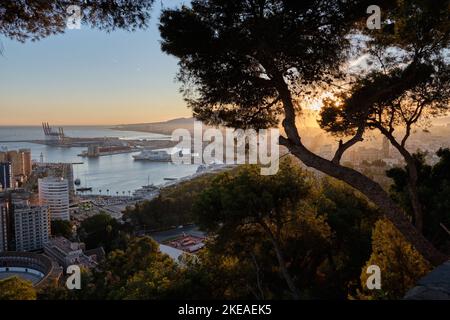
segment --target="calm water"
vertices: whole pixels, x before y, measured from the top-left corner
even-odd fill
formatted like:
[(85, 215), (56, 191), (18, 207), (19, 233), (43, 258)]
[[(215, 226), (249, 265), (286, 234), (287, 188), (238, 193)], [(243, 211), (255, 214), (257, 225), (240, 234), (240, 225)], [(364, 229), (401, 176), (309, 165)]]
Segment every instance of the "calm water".
[[(134, 161), (132, 157), (133, 153), (105, 156), (97, 158), (82, 158), (77, 155), (87, 148), (63, 148), (29, 143), (7, 142), (2, 141), (27, 140), (34, 140), (45, 139), (41, 127), (0, 127), (0, 148), (6, 148), (10, 150), (25, 148), (31, 149), (33, 159), (39, 161), (42, 152), (45, 162), (84, 162), (79, 165), (74, 165), (74, 178), (80, 178), (82, 186), (88, 186), (93, 188), (93, 193), (99, 193), (100, 189), (104, 195), (109, 188), (111, 194), (133, 191), (149, 182), (157, 185), (165, 183), (164, 178), (181, 178), (195, 173), (198, 165), (176, 165), (169, 163), (161, 163)], [(122, 139), (168, 139), (168, 137), (158, 134), (111, 130), (106, 127), (64, 127), (66, 135), (74, 137), (118, 137)]]

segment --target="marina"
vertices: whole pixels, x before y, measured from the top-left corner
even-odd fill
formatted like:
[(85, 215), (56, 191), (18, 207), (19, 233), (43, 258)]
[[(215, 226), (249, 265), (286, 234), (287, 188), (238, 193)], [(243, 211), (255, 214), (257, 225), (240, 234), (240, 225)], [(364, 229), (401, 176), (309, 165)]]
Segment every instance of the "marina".
[[(152, 184), (156, 186), (161, 186), (167, 183), (166, 177), (178, 179), (194, 174), (199, 166), (194, 164), (178, 165), (169, 162), (135, 161), (132, 155), (136, 155), (140, 152), (121, 153), (96, 157), (79, 157), (86, 147), (45, 144), (45, 136), (42, 127), (34, 126), (24, 127), (0, 127), (0, 142), (0, 149), (7, 150), (26, 148), (31, 150), (31, 157), (35, 163), (69, 163), (73, 165), (74, 183), (76, 188), (93, 188), (79, 193), (87, 195), (109, 195), (118, 196), (129, 195), (146, 185)], [(170, 138), (164, 135), (129, 131), (117, 131), (105, 126), (68, 126), (63, 129), (66, 136), (88, 139), (92, 137), (100, 137), (117, 140), (121, 142), (137, 142), (143, 144), (152, 144), (160, 148), (171, 143)]]

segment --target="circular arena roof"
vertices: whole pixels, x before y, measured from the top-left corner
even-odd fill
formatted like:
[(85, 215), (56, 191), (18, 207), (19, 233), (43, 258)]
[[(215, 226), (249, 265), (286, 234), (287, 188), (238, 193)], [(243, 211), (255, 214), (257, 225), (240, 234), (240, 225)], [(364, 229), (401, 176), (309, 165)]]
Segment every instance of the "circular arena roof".
[(44, 255), (26, 252), (4, 252), (0, 254), (0, 280), (14, 276), (16, 276), (24, 280), (32, 281), (33, 286), (39, 286), (41, 285), (51, 278), (58, 278), (61, 272), (57, 265), (49, 258)]

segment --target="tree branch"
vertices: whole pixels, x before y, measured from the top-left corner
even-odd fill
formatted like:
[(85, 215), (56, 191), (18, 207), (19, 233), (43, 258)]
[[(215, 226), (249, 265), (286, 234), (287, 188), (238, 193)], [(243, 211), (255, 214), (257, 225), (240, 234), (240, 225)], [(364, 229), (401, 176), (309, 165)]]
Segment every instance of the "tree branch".
[(333, 163), (338, 164), (339, 164), (343, 155), (347, 150), (358, 142), (363, 141), (363, 135), (365, 130), (365, 126), (366, 125), (362, 124), (358, 127), (357, 131), (353, 137), (344, 143), (343, 144), (342, 139), (339, 143), (339, 145), (337, 150), (332, 160)]

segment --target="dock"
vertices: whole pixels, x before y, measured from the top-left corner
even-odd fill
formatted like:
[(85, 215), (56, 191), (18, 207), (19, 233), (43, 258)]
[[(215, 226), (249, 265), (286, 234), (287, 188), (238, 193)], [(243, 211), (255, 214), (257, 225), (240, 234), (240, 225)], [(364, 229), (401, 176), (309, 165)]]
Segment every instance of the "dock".
[(0, 143), (38, 143), (37, 141), (33, 140), (8, 140), (4, 141), (0, 141)]

